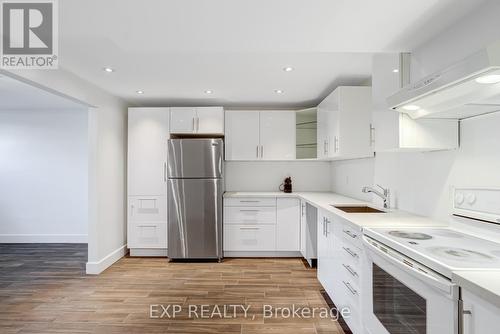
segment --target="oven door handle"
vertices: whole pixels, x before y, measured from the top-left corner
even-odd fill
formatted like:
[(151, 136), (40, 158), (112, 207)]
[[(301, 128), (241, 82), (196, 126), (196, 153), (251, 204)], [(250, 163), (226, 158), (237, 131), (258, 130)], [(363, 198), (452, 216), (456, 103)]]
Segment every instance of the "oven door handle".
[(453, 297), (454, 293), (454, 287), (457, 286), (444, 278), (440, 279), (418, 269), (404, 263), (394, 258), (394, 257), (375, 246), (371, 243), (370, 239), (363, 235), (363, 243), (367, 249), (383, 258), (400, 269), (416, 277), (421, 279), (430, 285), (440, 290), (446, 292), (447, 296)]

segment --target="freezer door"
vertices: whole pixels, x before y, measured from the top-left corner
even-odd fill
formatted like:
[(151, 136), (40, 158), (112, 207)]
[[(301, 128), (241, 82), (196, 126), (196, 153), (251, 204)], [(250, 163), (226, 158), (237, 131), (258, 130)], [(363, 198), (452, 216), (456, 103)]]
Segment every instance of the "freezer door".
[(170, 139), (168, 142), (168, 178), (217, 178), (222, 177), (223, 151), (223, 143), (222, 139)]
[(168, 179), (168, 257), (172, 259), (197, 259), (222, 258), (222, 207), (223, 179)]

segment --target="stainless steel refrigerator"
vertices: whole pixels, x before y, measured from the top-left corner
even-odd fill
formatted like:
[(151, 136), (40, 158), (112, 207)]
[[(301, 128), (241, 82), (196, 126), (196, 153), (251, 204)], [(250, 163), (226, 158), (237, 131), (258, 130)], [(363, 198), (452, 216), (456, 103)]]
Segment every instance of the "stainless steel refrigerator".
[(224, 182), (223, 181), (223, 139), (207, 139), (185, 138), (183, 139), (169, 139), (168, 144), (168, 161), (167, 165), (168, 185), (168, 258), (173, 259), (222, 259), (222, 199)]

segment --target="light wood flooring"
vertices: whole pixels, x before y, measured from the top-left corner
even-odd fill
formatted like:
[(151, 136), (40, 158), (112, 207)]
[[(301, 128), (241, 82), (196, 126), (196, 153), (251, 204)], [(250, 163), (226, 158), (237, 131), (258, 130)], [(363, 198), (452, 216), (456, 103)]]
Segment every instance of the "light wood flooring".
[[(123, 258), (99, 276), (88, 276), (84, 274), (87, 250), (86, 245), (38, 244), (0, 244), (0, 333), (109, 333), (241, 333), (302, 334), (343, 333), (338, 323), (328, 319), (303, 319), (263, 318), (262, 305), (269, 304), (278, 307), (300, 306), (328, 307), (320, 293), (321, 287), (316, 278), (316, 271), (306, 267), (301, 259), (225, 259), (223, 263), (169, 263), (165, 258)], [(236, 318), (226, 319), (196, 319), (188, 316), (188, 307), (190, 305), (225, 305), (236, 304), (251, 305), (248, 318), (244, 318), (241, 310)], [(162, 318), (150, 319), (150, 304), (182, 305), (183, 311), (174, 319)]]

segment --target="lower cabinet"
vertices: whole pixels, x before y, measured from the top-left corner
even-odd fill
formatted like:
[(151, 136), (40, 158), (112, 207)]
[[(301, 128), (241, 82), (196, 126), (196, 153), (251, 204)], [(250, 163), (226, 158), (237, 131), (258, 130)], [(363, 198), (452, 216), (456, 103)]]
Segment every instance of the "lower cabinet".
[(300, 204), (301, 205), (300, 224), (300, 251), (305, 260), (306, 260), (312, 268), (313, 265), (312, 261), (317, 258), (316, 254), (317, 246), (317, 224), (318, 209), (315, 207), (302, 200)]
[(495, 334), (499, 332), (498, 325), (500, 322), (500, 309), (498, 306), (494, 305), (465, 289), (461, 289), (462, 294), (463, 308), (462, 316), (463, 324), (463, 334)]
[(132, 256), (167, 256), (167, 233), (166, 210), (166, 196), (128, 196), (128, 238), (127, 242)]
[(224, 198), (224, 251), (226, 256), (268, 256), (272, 255), (283, 256), (296, 256), (300, 254), (300, 201), (296, 198)]
[(317, 250), (318, 262), (318, 269), (317, 271), (318, 279), (331, 299), (339, 310), (345, 309), (349, 310), (350, 316), (344, 319), (353, 333), (362, 333), (361, 295), (362, 263), (364, 257), (361, 245), (361, 229), (342, 218), (333, 214), (319, 210), (318, 215), (318, 246)]

